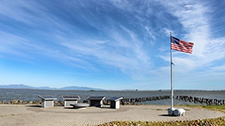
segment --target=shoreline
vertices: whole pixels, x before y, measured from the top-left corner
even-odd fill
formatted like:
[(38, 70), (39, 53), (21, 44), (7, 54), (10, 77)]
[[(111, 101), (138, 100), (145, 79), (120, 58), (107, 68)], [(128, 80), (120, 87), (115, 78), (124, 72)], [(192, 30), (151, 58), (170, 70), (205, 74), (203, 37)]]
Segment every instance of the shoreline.
[[(135, 92), (129, 91), (103, 91), (105, 92), (99, 91), (69, 91), (47, 90), (49, 91), (43, 90), (34, 90), (26, 89), (28, 90), (20, 89), (22, 90), (4, 89), (0, 89), (1, 94), (0, 92), (1, 97), (0, 102), (5, 99), (5, 103), (8, 103), (14, 100), (18, 100), (19, 104), (25, 104), (30, 102), (34, 102), (35, 103), (41, 99), (37, 96), (40, 95), (51, 95), (56, 98), (58, 102), (62, 101), (62, 96), (65, 95), (77, 95), (81, 97), (80, 102), (86, 102), (86, 99), (90, 96), (100, 96), (104, 95), (106, 98), (106, 100), (113, 97), (119, 96), (123, 96), (124, 98), (123, 102), (130, 104), (152, 104), (156, 105), (159, 104), (170, 105), (171, 103), (169, 97), (170, 99), (170, 93), (167, 91), (139, 91)], [(203, 105), (206, 104), (224, 104), (223, 100), (225, 101), (224, 97), (225, 93), (225, 92), (216, 91), (212, 92), (207, 91), (209, 92), (193, 91), (176, 91), (175, 95), (174, 104), (184, 105), (186, 104), (190, 105), (203, 103)], [(217, 99), (216, 101), (214, 100)], [(28, 102), (25, 101), (30, 101)]]
[(85, 109), (81, 109), (65, 108), (62, 106), (57, 106), (49, 108), (43, 108), (38, 105), (31, 104), (31, 105), (4, 104), (0, 104), (0, 125), (41, 125), (98, 125), (115, 121), (172, 121), (176, 121), (178, 120), (183, 121), (188, 120), (209, 119), (214, 118), (225, 117), (225, 113), (222, 112), (209, 110), (201, 108), (183, 107), (186, 111), (186, 115), (180, 117), (172, 116), (168, 116), (167, 109), (171, 106), (165, 105), (127, 105), (123, 106), (119, 109), (110, 109), (108, 105), (104, 105), (103, 108), (93, 107), (88, 107)]
[[(211, 99), (207, 98), (203, 98), (191, 96), (184, 95), (180, 96), (176, 95), (178, 96), (174, 96), (175, 101), (176, 100), (188, 102), (196, 104), (207, 105), (225, 105), (225, 100)], [(166, 95), (162, 96), (157, 96), (149, 97), (129, 98), (125, 98), (121, 99), (121, 105), (141, 105), (139, 104), (152, 101), (165, 100), (170, 99), (170, 96)], [(42, 102), (39, 100), (28, 100), (22, 101), (24, 100), (13, 99), (15, 100), (8, 101), (4, 100), (0, 101), (0, 104), (39, 104)], [(62, 99), (60, 100), (56, 100), (53, 102), (57, 105), (63, 105), (63, 103)], [(110, 103), (109, 99), (105, 99), (103, 102), (103, 104), (109, 105)], [(87, 100), (83, 100), (83, 103), (87, 103), (88, 102)], [(81, 102), (80, 100), (79, 102)]]
[[(50, 89), (34, 88), (0, 88), (0, 89), (9, 90), (7, 89), (12, 90), (10, 89), (15, 90), (39, 90), (54, 91), (85, 91), (90, 92), (88, 91), (104, 92), (156, 92), (165, 91), (169, 92), (172, 90), (170, 89), (163, 89), (147, 90), (143, 90), (137, 89), (139, 90), (133, 89), (129, 89), (131, 90), (127, 89), (115, 90), (103, 89), (99, 90), (91, 89), (85, 90), (69, 89), (56, 89), (58, 88), (54, 89), (56, 88)], [(216, 91), (214, 92), (221, 91), (225, 91), (225, 90), (210, 90), (204, 89), (206, 90), (201, 89), (197, 90), (199, 89), (174, 89), (174, 91), (204, 91), (202, 92), (207, 91), (207, 92), (211, 91), (213, 92)]]

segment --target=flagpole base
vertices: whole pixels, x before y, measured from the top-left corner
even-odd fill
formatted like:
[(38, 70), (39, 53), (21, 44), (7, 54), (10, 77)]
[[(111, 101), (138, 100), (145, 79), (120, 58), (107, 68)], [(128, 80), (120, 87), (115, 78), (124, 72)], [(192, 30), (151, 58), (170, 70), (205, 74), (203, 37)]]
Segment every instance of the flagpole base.
[(172, 107), (168, 109), (168, 114), (172, 116), (173, 114), (174, 116), (174, 111), (177, 109)]
[(186, 112), (183, 108), (179, 108), (174, 110), (174, 115), (177, 116), (185, 116), (185, 112)]
[(184, 116), (186, 111), (184, 109), (180, 108), (174, 108), (172, 107), (168, 109), (168, 114), (171, 116)]

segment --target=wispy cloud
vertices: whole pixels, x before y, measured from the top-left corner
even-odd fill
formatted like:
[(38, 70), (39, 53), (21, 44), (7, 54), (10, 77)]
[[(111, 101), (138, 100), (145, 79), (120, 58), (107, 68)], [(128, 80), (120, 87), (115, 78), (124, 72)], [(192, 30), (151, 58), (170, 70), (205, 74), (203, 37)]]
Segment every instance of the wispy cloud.
[[(205, 3), (195, 2), (191, 2), (181, 1), (176, 3), (168, 2), (163, 1), (162, 3), (167, 9), (170, 13), (172, 15), (176, 16), (179, 21), (182, 25), (184, 30), (187, 34), (178, 37), (180, 37), (184, 40), (194, 42), (194, 52), (192, 56), (185, 56), (182, 61), (181, 58), (175, 58), (173, 62), (177, 62), (177, 64), (182, 64), (183, 66), (183, 61), (185, 60), (190, 60), (194, 63), (190, 63), (190, 61), (185, 61), (189, 64), (185, 65), (185, 66), (196, 69), (203, 67), (225, 57), (223, 47), (224, 49), (224, 39), (222, 38), (218, 40), (219, 39), (214, 39), (211, 33), (212, 33), (213, 29), (209, 21), (211, 17), (210, 16), (212, 12), (212, 7), (208, 6), (205, 6)], [(175, 54), (175, 57), (181, 55), (179, 54)]]
[[(218, 66), (218, 61), (224, 61), (225, 55), (225, 49), (224, 51), (225, 46), (224, 41), (225, 41), (224, 37), (216, 38), (213, 37), (214, 30), (210, 21), (212, 18), (212, 14), (215, 8), (209, 4), (202, 1), (185, 1), (173, 2), (161, 1), (161, 3), (171, 15), (175, 16), (180, 24), (182, 25), (182, 32), (177, 29), (173, 29), (165, 27), (164, 29), (168, 37), (169, 30), (176, 34), (173, 35), (183, 40), (193, 42), (194, 44), (193, 54), (191, 55), (178, 52), (174, 52), (173, 58), (175, 73), (175, 80), (178, 88), (184, 88), (188, 85), (187, 87), (192, 89), (201, 87), (201, 83), (203, 83), (208, 86), (209, 86), (208, 89), (217, 89), (216, 84), (214, 87), (210, 87), (209, 85), (213, 83), (220, 85), (223, 77), (225, 73), (222, 72), (218, 73), (219, 69), (223, 69), (223, 65), (215, 67), (214, 65), (217, 64)], [(160, 67), (158, 70), (162, 73), (167, 73), (169, 67)], [(163, 59), (168, 62), (170, 62), (169, 58), (165, 56), (159, 56)], [(196, 87), (194, 85), (200, 85)]]
[(25, 49), (23, 50), (29, 50), (32, 46), (27, 39), (25, 39), (22, 37), (8, 33), (2, 32), (0, 30), (0, 41), (1, 45), (0, 49), (1, 48), (0, 52), (3, 53), (13, 55), (15, 55), (28, 58), (31, 57), (25, 52), (21, 50)]
[[(133, 80), (142, 80), (138, 83), (144, 84), (153, 82), (157, 83), (162, 78), (168, 78), (169, 74), (169, 42), (167, 42), (170, 32), (175, 36), (184, 40), (194, 42), (194, 53), (191, 55), (175, 52), (173, 60), (178, 73), (181, 74), (187, 74), (188, 72), (203, 73), (203, 71), (209, 71), (211, 72), (218, 71), (219, 68), (223, 69), (224, 65), (215, 66), (216, 61), (224, 60), (225, 56), (225, 37), (214, 38), (210, 20), (214, 8), (209, 4), (203, 1), (176, 1), (176, 2), (156, 0), (151, 1), (145, 0), (140, 1), (120, 0), (111, 0), (102, 2), (96, 1), (58, 1), (54, 3), (47, 1), (36, 2), (34, 1), (8, 1), (4, 0), (0, 6), (0, 18), (1, 22), (0, 38), (1, 42), (0, 51), (2, 57), (12, 56), (34, 60), (39, 60), (38, 57), (47, 57), (74, 67), (90, 71), (103, 71), (118, 70)], [(159, 83), (166, 83), (162, 81)]]

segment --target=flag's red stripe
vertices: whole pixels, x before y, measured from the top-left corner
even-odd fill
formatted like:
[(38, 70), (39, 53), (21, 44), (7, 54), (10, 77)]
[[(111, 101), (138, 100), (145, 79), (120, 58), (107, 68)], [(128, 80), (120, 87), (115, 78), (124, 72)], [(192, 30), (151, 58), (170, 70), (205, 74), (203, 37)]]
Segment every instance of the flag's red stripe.
[(192, 54), (193, 51), (192, 50), (194, 44), (190, 42), (181, 41), (180, 39), (179, 44), (180, 45), (174, 44), (176, 43), (171, 43), (171, 49), (183, 52)]

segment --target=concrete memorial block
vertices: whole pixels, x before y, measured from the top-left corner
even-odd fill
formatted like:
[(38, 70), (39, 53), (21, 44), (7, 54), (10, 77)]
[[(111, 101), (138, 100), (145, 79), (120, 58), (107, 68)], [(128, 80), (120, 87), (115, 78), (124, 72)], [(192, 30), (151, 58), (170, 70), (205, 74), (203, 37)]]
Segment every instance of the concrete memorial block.
[(102, 107), (103, 105), (103, 100), (106, 98), (103, 96), (92, 96), (88, 97), (88, 98), (90, 105), (91, 106)]
[(110, 103), (110, 108), (119, 109), (120, 107), (120, 100), (124, 98), (122, 97), (113, 97), (109, 99)]
[(74, 104), (78, 103), (78, 102), (80, 99), (80, 97), (76, 95), (69, 95), (65, 96), (62, 96), (64, 107), (68, 107), (72, 105), (69, 104)]
[(41, 98), (41, 103), (42, 107), (46, 108), (47, 107), (54, 107), (54, 100), (58, 99), (52, 96), (46, 96), (48, 95), (44, 96), (39, 95), (38, 97)]

